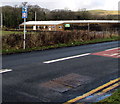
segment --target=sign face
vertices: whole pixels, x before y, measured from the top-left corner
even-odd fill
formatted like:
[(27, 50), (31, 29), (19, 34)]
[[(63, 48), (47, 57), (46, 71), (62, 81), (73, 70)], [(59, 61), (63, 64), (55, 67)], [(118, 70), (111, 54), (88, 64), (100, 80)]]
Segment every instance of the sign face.
[(70, 27), (70, 24), (65, 24), (65, 27)]
[(27, 14), (27, 7), (22, 7), (22, 12), (26, 12)]
[(27, 18), (27, 13), (22, 13), (22, 18)]
[(22, 18), (27, 18), (27, 7), (22, 7)]
[(36, 26), (33, 26), (33, 30), (36, 30)]

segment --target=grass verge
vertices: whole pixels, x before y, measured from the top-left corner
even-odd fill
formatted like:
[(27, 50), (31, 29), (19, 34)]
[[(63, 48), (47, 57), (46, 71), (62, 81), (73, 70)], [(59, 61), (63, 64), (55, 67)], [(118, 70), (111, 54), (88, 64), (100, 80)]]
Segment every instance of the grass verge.
[(42, 50), (52, 49), (57, 48), (64, 47), (77, 46), (81, 45), (92, 44), (104, 42), (107, 42), (120, 40), (120, 36), (118, 37), (119, 36), (115, 36), (111, 38), (97, 39), (92, 40), (81, 42), (72, 42), (65, 44), (58, 44), (47, 46), (38, 47), (28, 48), (24, 49), (26, 50), (22, 49), (8, 49), (4, 50), (3, 48), (2, 53), (3, 54), (11, 54), (15, 53), (28, 52)]
[[(1, 34), (0, 35), (4, 36), (4, 35), (17, 34), (23, 34), (23, 31), (0, 31), (3, 33)], [(26, 32), (29, 34), (30, 33), (31, 34), (35, 34), (35, 32)]]
[(97, 103), (93, 103), (96, 104), (120, 104), (120, 89), (117, 90), (109, 97)]

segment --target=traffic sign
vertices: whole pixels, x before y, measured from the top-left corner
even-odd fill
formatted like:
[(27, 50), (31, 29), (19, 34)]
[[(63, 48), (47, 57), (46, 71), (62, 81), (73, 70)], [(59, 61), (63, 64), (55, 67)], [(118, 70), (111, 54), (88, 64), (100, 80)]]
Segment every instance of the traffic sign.
[(22, 7), (22, 18), (27, 18), (27, 7)]
[(65, 24), (65, 27), (70, 27), (70, 24)]
[(22, 14), (22, 18), (27, 18), (27, 13), (23, 12)]
[(27, 9), (26, 5), (25, 7), (26, 3), (23, 3), (22, 12), (22, 18), (24, 18), (24, 36), (23, 45), (23, 49), (27, 48), (26, 47), (26, 40), (25, 42), (26, 38), (26, 26), (25, 22), (26, 24), (27, 13)]
[(22, 12), (26, 12), (27, 14), (27, 7), (22, 7)]

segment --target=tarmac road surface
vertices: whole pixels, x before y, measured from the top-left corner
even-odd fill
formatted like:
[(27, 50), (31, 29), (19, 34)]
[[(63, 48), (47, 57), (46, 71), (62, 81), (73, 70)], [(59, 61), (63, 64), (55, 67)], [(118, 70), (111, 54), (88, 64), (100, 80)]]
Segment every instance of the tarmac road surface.
[[(3, 81), (2, 88), (3, 88), (2, 93), (3, 102), (65, 102), (83, 94), (114, 79), (119, 77), (118, 66), (119, 55), (115, 50), (120, 47), (118, 45), (118, 40), (113, 42), (109, 42), (94, 44), (79, 46), (63, 48), (53, 49), (42, 51), (37, 51), (26, 53), (15, 54), (9, 55), (3, 55), (3, 71), (1, 71)], [(109, 56), (103, 55), (103, 54), (107, 54)], [(110, 51), (108, 52), (106, 53), (106, 51)], [(117, 57), (112, 57), (115, 56)]]

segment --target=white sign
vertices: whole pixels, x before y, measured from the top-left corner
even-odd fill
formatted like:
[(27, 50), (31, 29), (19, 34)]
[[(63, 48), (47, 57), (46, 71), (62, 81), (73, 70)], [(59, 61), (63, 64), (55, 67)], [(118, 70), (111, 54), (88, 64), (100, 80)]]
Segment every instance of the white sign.
[(33, 30), (36, 30), (36, 26), (33, 26)]

